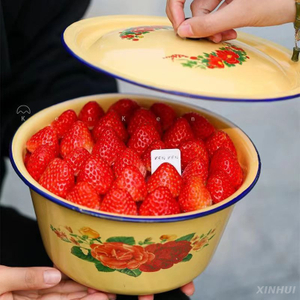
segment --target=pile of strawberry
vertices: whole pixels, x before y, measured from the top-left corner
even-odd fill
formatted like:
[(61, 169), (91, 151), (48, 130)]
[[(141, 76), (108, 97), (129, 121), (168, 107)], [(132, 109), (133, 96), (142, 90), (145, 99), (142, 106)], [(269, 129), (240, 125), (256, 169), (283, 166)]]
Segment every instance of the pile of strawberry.
[[(243, 182), (243, 171), (239, 164), (235, 147), (228, 134), (215, 128), (207, 119), (195, 112), (191, 112), (178, 117), (172, 107), (163, 103), (155, 103), (148, 109), (141, 107), (132, 99), (121, 99), (110, 107), (106, 114), (96, 101), (87, 102), (78, 115), (72, 110), (65, 111), (50, 124), (33, 135), (26, 143), (27, 152), (24, 159), (27, 170), (35, 180), (49, 191), (74, 203), (107, 212), (130, 215), (167, 215), (198, 210), (219, 202), (233, 194)], [(181, 152), (182, 175), (170, 164), (163, 162), (151, 176), (151, 151), (155, 149), (172, 149), (179, 148)]]

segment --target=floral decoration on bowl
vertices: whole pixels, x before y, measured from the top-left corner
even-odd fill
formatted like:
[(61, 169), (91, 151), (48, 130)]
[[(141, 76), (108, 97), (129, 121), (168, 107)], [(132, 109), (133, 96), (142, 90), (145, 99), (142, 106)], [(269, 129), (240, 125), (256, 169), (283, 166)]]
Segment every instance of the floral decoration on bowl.
[(120, 37), (123, 39), (135, 41), (139, 41), (142, 38), (144, 38), (144, 35), (154, 31), (160, 30), (164, 29), (169, 30), (172, 28), (168, 26), (139, 26), (141, 27), (136, 27), (128, 28), (120, 32)]
[(164, 57), (164, 59), (170, 59), (173, 61), (180, 62), (182, 66), (191, 68), (212, 69), (219, 68), (219, 69), (227, 67), (234, 67), (237, 65), (241, 65), (249, 59), (250, 59), (245, 50), (234, 45), (229, 43), (224, 43), (225, 47), (221, 47), (217, 50), (210, 53), (203, 52), (203, 54), (195, 56), (189, 56), (181, 54), (173, 54), (169, 56)]
[(88, 262), (93, 263), (99, 272), (112, 272), (116, 271), (122, 273), (135, 277), (139, 276), (144, 272), (155, 272), (164, 269), (168, 269), (178, 263), (190, 261), (193, 257), (192, 251), (197, 252), (208, 246), (211, 240), (215, 235), (215, 229), (211, 229), (205, 234), (197, 235), (195, 232), (178, 238), (176, 235), (162, 235), (159, 242), (154, 242), (150, 236), (142, 241), (136, 242), (134, 237), (127, 237), (123, 236), (115, 237), (111, 237), (103, 241), (99, 233), (88, 227), (83, 227), (76, 233), (68, 226), (60, 226), (56, 228), (50, 224), (51, 230), (63, 241), (74, 245), (71, 249), (71, 253), (77, 257)]

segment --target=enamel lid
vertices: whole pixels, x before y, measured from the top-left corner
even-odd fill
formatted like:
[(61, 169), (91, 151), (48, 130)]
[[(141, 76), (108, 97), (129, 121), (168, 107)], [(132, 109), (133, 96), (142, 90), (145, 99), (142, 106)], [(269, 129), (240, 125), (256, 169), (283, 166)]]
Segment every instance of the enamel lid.
[(63, 40), (68, 50), (78, 59), (94, 69), (107, 73), (119, 79), (144, 87), (168, 93), (202, 99), (233, 101), (267, 101), (284, 100), (300, 96), (300, 63), (291, 62), (291, 51), (281, 46), (260, 38), (240, 32), (237, 39), (232, 41), (216, 44), (203, 39), (199, 40), (182, 39), (176, 35), (168, 19), (163, 17), (137, 16), (106, 16), (82, 20), (71, 25), (64, 31)]

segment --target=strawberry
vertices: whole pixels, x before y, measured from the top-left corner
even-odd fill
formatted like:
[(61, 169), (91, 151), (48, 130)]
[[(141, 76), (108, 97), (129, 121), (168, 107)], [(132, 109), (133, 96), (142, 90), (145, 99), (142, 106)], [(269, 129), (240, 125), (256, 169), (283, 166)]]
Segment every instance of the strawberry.
[(209, 206), (212, 205), (212, 201), (211, 196), (209, 192), (205, 186), (200, 178), (196, 177), (192, 177), (184, 184), (181, 190), (178, 201), (182, 212), (188, 212), (204, 208)]
[(92, 133), (95, 140), (96, 141), (97, 141), (101, 134), (103, 130), (107, 127), (111, 127), (122, 141), (126, 142), (128, 138), (128, 134), (122, 122), (120, 117), (117, 112), (113, 111), (109, 111), (106, 115), (99, 119), (94, 128), (93, 129)]
[(236, 189), (239, 188), (243, 181), (243, 172), (241, 166), (240, 166), (236, 156), (229, 150), (226, 148), (221, 147), (213, 154), (210, 167), (210, 172), (212, 173), (217, 170), (221, 170), (223, 171), (228, 175), (231, 182)]
[(90, 130), (95, 126), (97, 121), (105, 114), (101, 106), (95, 101), (90, 101), (84, 105), (79, 114), (78, 119), (85, 123)]
[(107, 163), (100, 157), (96, 155), (91, 155), (85, 162), (82, 167), (78, 175), (77, 182), (87, 182), (91, 184), (95, 189), (98, 194), (105, 194), (110, 188), (113, 182), (114, 178), (113, 173), (111, 169)]
[(120, 189), (118, 188), (114, 188), (116, 189), (111, 189), (106, 195), (103, 200), (100, 207), (100, 210), (112, 213), (122, 214), (127, 215), (137, 215), (137, 207), (136, 203), (132, 198), (129, 193), (125, 190)]
[(234, 145), (228, 134), (221, 130), (219, 130), (215, 132), (206, 139), (205, 144), (209, 155), (211, 158), (215, 151), (222, 147), (229, 149), (236, 157), (237, 155), (237, 153)]
[(31, 158), (31, 153), (26, 149), (25, 155), (24, 158), (24, 164), (26, 167), (29, 160), (30, 156)]
[(163, 137), (163, 141), (165, 144), (167, 149), (177, 148), (181, 142), (189, 140), (193, 138), (193, 133), (191, 128), (189, 124), (186, 119), (182, 118), (178, 118), (173, 124), (165, 133)]
[(151, 171), (151, 154), (152, 150), (165, 149), (165, 144), (160, 140), (157, 140), (153, 141), (142, 155), (142, 160), (146, 168), (150, 173)]
[(130, 165), (137, 167), (143, 176), (143, 177), (147, 177), (146, 176), (147, 171), (142, 161), (135, 151), (129, 148), (127, 148), (116, 160), (113, 166), (113, 170), (116, 177), (118, 177), (125, 167), (129, 166)]
[(144, 108), (139, 108), (141, 109), (136, 110), (133, 115), (129, 122), (128, 127), (128, 131), (129, 135), (132, 135), (136, 130), (138, 128), (143, 125), (152, 125), (161, 136), (162, 132), (161, 124), (158, 120), (154, 113), (151, 112), (151, 111)]
[(150, 108), (150, 109), (159, 119), (162, 125), (162, 130), (164, 131), (166, 130), (175, 122), (176, 118), (176, 113), (172, 107), (164, 103), (154, 103)]
[(206, 186), (210, 193), (213, 201), (213, 203), (218, 203), (232, 195), (235, 191), (235, 189), (226, 173), (220, 170), (217, 170), (211, 174), (210, 175), (207, 182), (207, 186)]
[(58, 138), (61, 139), (71, 127), (76, 120), (77, 122), (77, 116), (74, 110), (66, 110), (58, 117), (51, 123), (51, 125), (55, 131), (57, 135)]
[(206, 183), (208, 176), (208, 164), (201, 158), (196, 158), (189, 162), (188, 164), (184, 170), (182, 176), (182, 178), (184, 183), (187, 182), (190, 178), (195, 177), (199, 177), (202, 179), (203, 183)]
[(37, 181), (38, 181), (48, 165), (55, 157), (55, 154), (53, 148), (52, 148), (48, 145), (41, 145), (32, 153), (26, 165), (27, 170), (32, 177)]
[(94, 145), (94, 143), (90, 132), (86, 125), (81, 121), (76, 121), (71, 127), (67, 133), (66, 133), (61, 141), (60, 147), (60, 151), (61, 155), (63, 158), (76, 148), (82, 147), (86, 149), (90, 152), (91, 152)]
[(74, 174), (73, 176), (73, 171), (69, 165), (63, 160), (59, 158), (55, 158), (55, 159), (51, 161), (39, 180), (40, 184), (49, 191), (60, 197), (65, 198), (68, 193), (73, 187), (75, 183)]
[(108, 112), (112, 111), (116, 111), (119, 115), (121, 118), (122, 122), (127, 125), (129, 122), (129, 121), (135, 110), (139, 109), (140, 107), (136, 102), (130, 99), (121, 99), (109, 107)]
[(53, 128), (49, 126), (46, 126), (33, 135), (27, 142), (26, 145), (28, 151), (32, 153), (41, 145), (49, 145), (54, 151), (56, 156), (58, 154), (59, 150), (59, 145), (57, 136)]
[(134, 166), (127, 166), (127, 167), (123, 169), (121, 173), (115, 181), (112, 188), (117, 188), (122, 189), (128, 191), (134, 201), (142, 201), (146, 198), (147, 190), (145, 180), (143, 176), (139, 170)]
[(81, 168), (85, 161), (89, 158), (91, 154), (90, 155), (89, 151), (82, 147), (78, 148), (76, 148), (67, 155), (66, 156), (64, 159), (69, 165), (73, 170), (75, 176), (77, 176)]
[(207, 167), (209, 163), (209, 159), (207, 151), (205, 145), (203, 141), (199, 139), (192, 139), (194, 140), (184, 141), (180, 144), (179, 148), (181, 152), (181, 164), (183, 171), (189, 162), (196, 158), (201, 158), (207, 165)]
[(118, 137), (116, 133), (112, 128), (108, 127), (107, 127), (105, 128), (104, 128), (94, 147), (92, 151), (92, 154), (96, 154), (100, 156), (102, 158), (111, 166), (118, 157), (125, 151), (126, 147), (122, 140)]
[(170, 191), (173, 197), (177, 197), (179, 195), (182, 183), (182, 179), (180, 175), (174, 166), (168, 163), (162, 163), (157, 169), (150, 177), (147, 183), (147, 187), (148, 193), (152, 192), (156, 189), (161, 186), (163, 186), (167, 187)]
[(203, 140), (210, 136), (215, 130), (214, 126), (204, 117), (199, 114), (194, 112), (190, 112), (183, 115), (183, 119), (184, 117), (189, 123), (195, 136)]
[(153, 126), (148, 124), (149, 125), (143, 125), (138, 127), (130, 138), (127, 144), (129, 148), (133, 150), (140, 156), (143, 154), (153, 141), (158, 140), (160, 140), (160, 137), (156, 130)]
[(80, 182), (75, 185), (75, 187), (67, 194), (66, 199), (74, 203), (94, 209), (99, 209), (101, 199), (94, 188), (88, 183), (86, 182)]
[(164, 187), (160, 186), (162, 187), (159, 187), (149, 194), (146, 198), (142, 203), (139, 209), (139, 214), (145, 216), (153, 216), (168, 215), (180, 213), (180, 210), (179, 205), (175, 199), (172, 195), (168, 188)]

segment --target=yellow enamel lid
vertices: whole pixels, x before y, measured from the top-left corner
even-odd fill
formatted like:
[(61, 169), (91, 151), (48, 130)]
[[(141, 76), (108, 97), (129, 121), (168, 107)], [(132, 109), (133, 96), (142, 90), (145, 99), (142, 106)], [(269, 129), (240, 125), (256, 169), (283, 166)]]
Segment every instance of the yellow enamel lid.
[(168, 19), (163, 17), (137, 16), (130, 16), (108, 16), (82, 20), (71, 25), (65, 30), (63, 37), (67, 49), (78, 59), (94, 69), (107, 73), (119, 79), (148, 88), (173, 94), (203, 99), (235, 101), (271, 101), (289, 99), (300, 96), (300, 63), (291, 62), (291, 51), (281, 46), (260, 38), (240, 32), (237, 39), (232, 41), (216, 44), (203, 39), (199, 40), (182, 39), (176, 35)]

